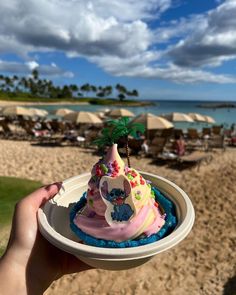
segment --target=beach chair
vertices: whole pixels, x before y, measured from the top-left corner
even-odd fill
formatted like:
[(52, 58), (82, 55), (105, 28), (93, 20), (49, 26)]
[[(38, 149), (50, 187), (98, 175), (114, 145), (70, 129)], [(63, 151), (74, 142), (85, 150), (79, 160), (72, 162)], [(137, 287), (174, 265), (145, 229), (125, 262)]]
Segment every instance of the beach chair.
[(215, 135), (221, 135), (222, 127), (220, 126), (212, 126), (212, 134)]
[(153, 157), (151, 158), (157, 159), (160, 154), (162, 153), (167, 142), (167, 138), (165, 137), (155, 137), (151, 142), (149, 149), (149, 153), (148, 154)]
[(199, 139), (199, 135), (197, 129), (192, 128), (188, 128), (190, 129), (187, 129), (187, 139), (193, 140), (197, 140)]
[(184, 166), (197, 166), (197, 170), (201, 169), (200, 168), (201, 163), (205, 162), (208, 163), (212, 160), (212, 155), (208, 153), (199, 151), (195, 151), (187, 155), (182, 156), (177, 159), (179, 167)]
[(211, 150), (214, 148), (219, 148), (223, 150), (221, 151), (225, 151), (226, 146), (225, 143), (225, 139), (224, 135), (216, 135), (214, 136), (213, 136), (209, 139), (208, 144), (208, 149)]
[(9, 126), (8, 127), (8, 123), (7, 119), (3, 118), (1, 118), (0, 121), (0, 125), (2, 129), (2, 134), (1, 134), (4, 139), (8, 139), (12, 136), (12, 132)]
[(182, 129), (174, 129), (173, 132), (173, 137), (175, 138), (180, 136), (184, 136), (184, 133)]
[(205, 138), (203, 137), (207, 135), (208, 136), (212, 135), (211, 134), (211, 128), (203, 128), (202, 131), (202, 137)]
[(140, 154), (140, 153), (142, 150), (142, 145), (144, 141), (144, 139), (140, 139), (130, 138), (129, 141), (129, 147), (131, 151), (129, 152), (132, 154), (136, 155)]

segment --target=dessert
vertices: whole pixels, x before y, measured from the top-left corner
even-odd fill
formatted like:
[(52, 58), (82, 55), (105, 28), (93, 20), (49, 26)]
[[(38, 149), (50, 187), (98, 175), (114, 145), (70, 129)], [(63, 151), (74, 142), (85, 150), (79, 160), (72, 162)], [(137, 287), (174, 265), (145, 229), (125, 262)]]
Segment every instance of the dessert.
[(105, 156), (94, 165), (88, 185), (88, 190), (71, 211), (71, 229), (87, 244), (104, 247), (127, 247), (143, 245), (158, 240), (173, 230), (176, 225), (175, 209), (173, 203), (169, 200), (156, 188), (151, 187), (150, 182), (144, 179), (140, 173), (134, 169), (126, 166), (119, 155), (116, 143), (110, 147), (110, 148)]

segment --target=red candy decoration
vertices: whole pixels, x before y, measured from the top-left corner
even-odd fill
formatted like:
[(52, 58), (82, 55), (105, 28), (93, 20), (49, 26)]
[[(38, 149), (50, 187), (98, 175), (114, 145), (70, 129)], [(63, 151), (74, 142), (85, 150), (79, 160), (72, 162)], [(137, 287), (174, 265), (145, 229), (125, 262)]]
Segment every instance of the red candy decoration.
[(137, 181), (130, 181), (131, 187), (133, 188), (137, 186), (138, 185)]
[(103, 175), (103, 171), (101, 169), (99, 165), (97, 165), (96, 168), (96, 175), (100, 177), (101, 176)]
[(140, 174), (140, 184), (143, 185), (145, 184), (145, 182), (142, 176)]

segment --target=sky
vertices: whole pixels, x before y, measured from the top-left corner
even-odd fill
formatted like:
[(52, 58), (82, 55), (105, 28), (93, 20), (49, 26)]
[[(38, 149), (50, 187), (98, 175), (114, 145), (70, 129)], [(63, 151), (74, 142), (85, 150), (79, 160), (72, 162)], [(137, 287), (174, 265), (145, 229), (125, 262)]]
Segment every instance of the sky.
[(137, 89), (142, 99), (186, 100), (207, 100), (236, 101), (236, 0), (108, 0), (9, 0), (0, 2), (0, 73), (8, 75), (29, 75), (33, 69), (37, 69), (41, 77), (53, 80), (56, 85), (75, 84), (80, 86), (85, 83), (101, 86), (121, 84), (125, 86), (130, 90)]

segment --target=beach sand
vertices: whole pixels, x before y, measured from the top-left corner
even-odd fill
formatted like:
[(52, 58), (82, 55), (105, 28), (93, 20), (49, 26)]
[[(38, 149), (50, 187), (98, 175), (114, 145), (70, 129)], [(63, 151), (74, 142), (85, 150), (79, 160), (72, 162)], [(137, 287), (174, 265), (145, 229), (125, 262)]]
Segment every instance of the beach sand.
[(17, 106), (28, 106), (28, 105), (32, 106), (49, 105), (53, 105), (57, 106), (64, 105), (89, 105), (89, 103), (87, 102), (71, 102), (65, 101), (59, 102), (61, 101), (55, 102), (40, 102), (34, 101), (30, 102), (24, 101), (8, 101), (0, 100), (0, 107)]
[[(115, 272), (100, 270), (93, 270), (83, 273), (65, 276), (57, 281), (47, 290), (46, 295), (84, 294), (115, 295), (121, 294), (132, 295), (146, 294), (179, 295), (216, 295), (221, 294), (232, 295), (235, 284), (236, 264), (235, 247), (236, 235), (235, 228), (236, 220), (235, 207), (236, 185), (236, 149), (228, 149), (223, 153), (219, 151), (214, 153), (214, 157), (210, 164), (201, 166), (199, 171), (195, 168), (181, 171), (158, 165), (148, 158), (139, 160), (131, 156), (132, 167), (157, 174), (167, 178), (179, 185), (190, 196), (196, 211), (196, 220), (192, 231), (188, 237), (177, 246), (169, 251), (159, 255), (141, 267), (125, 271)], [(17, 142), (0, 140), (0, 175), (22, 177), (41, 181), (45, 184), (65, 179), (84, 172), (89, 172), (93, 164), (98, 160), (98, 156), (92, 155), (91, 151), (76, 147), (45, 147), (33, 146), (26, 142)]]

